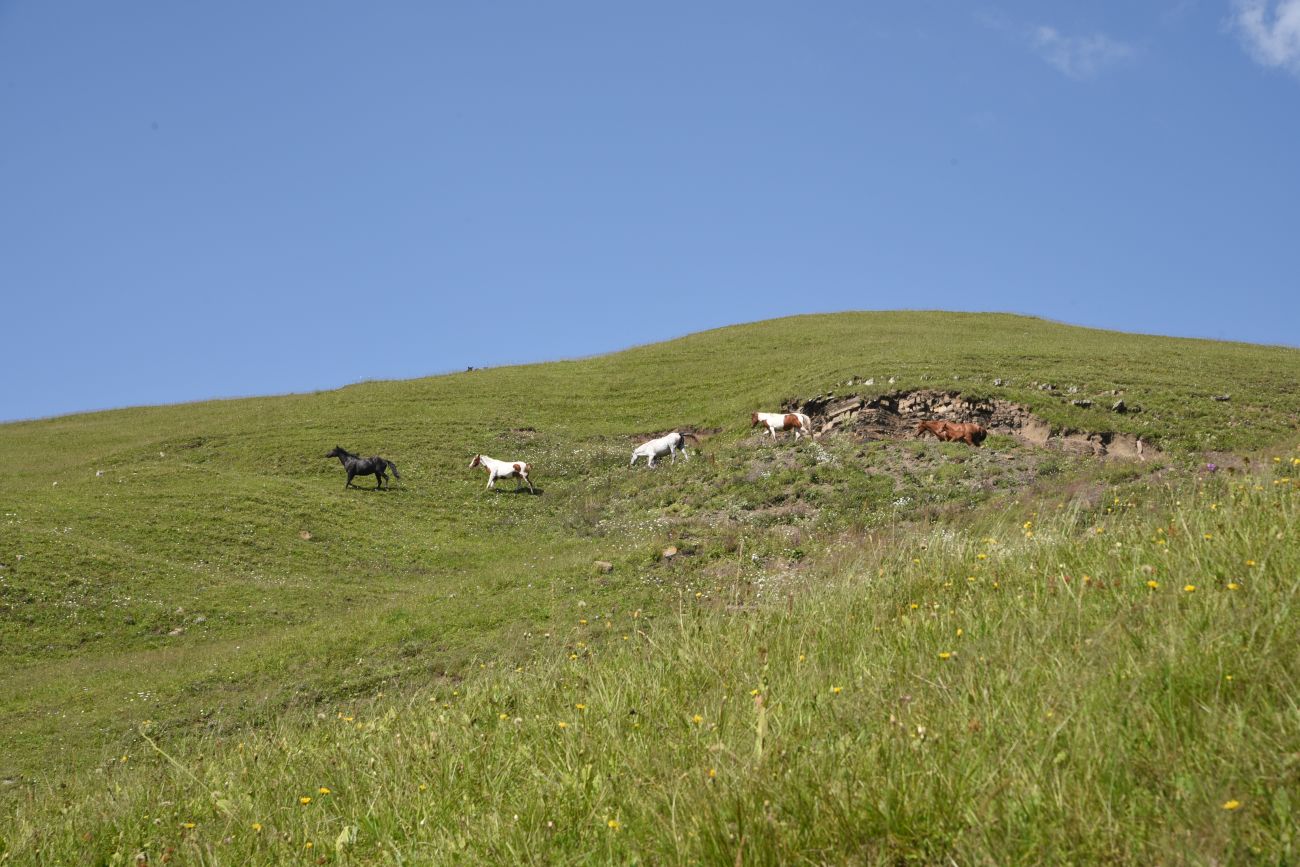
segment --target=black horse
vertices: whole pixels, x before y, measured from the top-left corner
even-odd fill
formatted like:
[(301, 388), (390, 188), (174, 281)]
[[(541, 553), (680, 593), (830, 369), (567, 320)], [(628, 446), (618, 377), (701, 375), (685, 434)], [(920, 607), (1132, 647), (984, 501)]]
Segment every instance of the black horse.
[(381, 489), (387, 478), (384, 471), (390, 468), (395, 478), (400, 479), (400, 475), (394, 463), (378, 456), (363, 458), (347, 451), (340, 446), (336, 447), (324, 457), (338, 457), (347, 474), (347, 480), (344, 488), (353, 487), (352, 480), (356, 475), (376, 475), (376, 489)]

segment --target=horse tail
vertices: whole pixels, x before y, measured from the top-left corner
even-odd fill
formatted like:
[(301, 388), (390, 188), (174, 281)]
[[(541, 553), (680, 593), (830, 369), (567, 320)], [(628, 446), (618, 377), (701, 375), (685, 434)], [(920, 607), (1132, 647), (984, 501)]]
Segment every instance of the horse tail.
[(400, 480), (401, 478), (400, 474), (395, 464), (391, 461), (385, 459), (385, 463), (388, 468), (391, 469), (395, 477)]

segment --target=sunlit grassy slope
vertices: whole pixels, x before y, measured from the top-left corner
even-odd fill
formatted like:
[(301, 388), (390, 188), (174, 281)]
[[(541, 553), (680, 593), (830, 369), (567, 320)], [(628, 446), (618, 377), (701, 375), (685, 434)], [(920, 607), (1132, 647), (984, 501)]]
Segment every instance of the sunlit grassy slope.
[[(857, 594), (873, 599), (885, 586), (838, 566), (848, 539), (962, 514), (987, 501), (999, 511), (1070, 488), (1145, 484), (1148, 472), (1063, 460), (1016, 475), (1021, 446), (993, 441), (974, 458), (953, 446), (869, 449), (830, 440), (780, 450), (745, 438), (748, 411), (834, 388), (848, 377), (875, 377), (875, 391), (940, 386), (1021, 401), (1057, 426), (1138, 432), (1186, 466), (1196, 452), (1261, 449), (1291, 437), (1300, 400), (1300, 352), (1287, 349), (1116, 334), (1003, 315), (867, 313), (801, 317), (728, 328), (589, 360), (477, 371), (408, 382), (371, 383), (326, 393), (107, 412), (0, 427), (0, 615), (0, 771), (19, 798), (37, 797), (34, 816), (53, 805), (35, 795), (122, 752), (141, 760), (140, 723), (176, 750), (225, 750), (209, 740), (281, 717), (311, 719), (368, 696), (447, 688), (481, 671), (513, 672), (509, 689), (550, 701), (568, 669), (534, 668), (539, 658), (583, 653), (575, 629), (583, 611), (656, 621), (655, 635), (678, 605), (712, 593), (708, 629), (753, 629), (748, 612), (780, 623), (772, 598), (806, 606), (800, 589), (814, 578), (853, 586), (835, 596), (846, 606), (816, 616), (848, 616)], [(720, 428), (699, 459), (650, 473), (624, 467), (635, 436), (675, 427)], [(404, 478), (392, 492), (344, 491), (342, 469), (322, 456), (334, 444), (394, 459)], [(475, 452), (533, 462), (543, 495), (484, 494), (484, 477), (466, 467)], [(153, 814), (142, 789), (93, 822), (128, 825)], [(561, 857), (605, 857), (585, 831), (571, 833)], [(280, 791), (289, 779), (268, 776), (264, 795), (249, 794), (248, 810), (266, 812)], [(835, 666), (849, 665), (867, 647), (841, 629)], [(549, 741), (528, 741), (517, 762), (545, 764)], [(407, 833), (407, 817), (395, 803), (380, 836)], [(186, 764), (201, 774), (229, 774), (229, 756), (206, 768), (191, 753)], [(634, 851), (664, 853), (675, 838), (656, 833)], [(1095, 401), (1092, 410), (1071, 406), (1063, 391), (1072, 384)], [(670, 645), (654, 666), (708, 651)], [(1075, 649), (1048, 635), (1042, 651), (1059, 657)], [(1137, 413), (1107, 412), (1116, 389)], [(659, 561), (658, 551), (671, 542), (684, 551), (674, 562)], [(645, 760), (677, 768), (676, 759), (650, 751)], [(397, 794), (397, 766), (378, 789)], [(622, 678), (648, 678), (630, 658)], [(592, 571), (596, 558), (616, 564), (607, 576)], [(558, 791), (538, 786), (532, 796), (548, 802)], [(731, 852), (720, 823), (713, 846)], [(136, 785), (160, 785), (147, 767)], [(1272, 679), (1258, 701), (1277, 697)]]

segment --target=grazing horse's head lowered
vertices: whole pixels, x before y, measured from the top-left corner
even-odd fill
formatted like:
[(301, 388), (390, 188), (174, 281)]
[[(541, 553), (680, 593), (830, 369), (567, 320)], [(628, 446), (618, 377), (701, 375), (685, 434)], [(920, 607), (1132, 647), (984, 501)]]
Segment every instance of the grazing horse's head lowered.
[(914, 435), (923, 437), (926, 432), (931, 433), (938, 439), (943, 440), (948, 427), (950, 423), (943, 420), (920, 420), (914, 431)]
[(797, 440), (804, 434), (813, 436), (812, 422), (809, 416), (800, 412), (781, 412), (775, 413), (751, 412), (751, 428), (760, 425), (765, 425), (774, 441), (778, 432), (788, 430), (793, 431), (793, 438)]
[(943, 420), (920, 420), (914, 432), (918, 436), (922, 436), (928, 432), (933, 434), (937, 439), (948, 442), (963, 441), (972, 446), (979, 446), (987, 436), (987, 431), (982, 425), (975, 423), (960, 423)]

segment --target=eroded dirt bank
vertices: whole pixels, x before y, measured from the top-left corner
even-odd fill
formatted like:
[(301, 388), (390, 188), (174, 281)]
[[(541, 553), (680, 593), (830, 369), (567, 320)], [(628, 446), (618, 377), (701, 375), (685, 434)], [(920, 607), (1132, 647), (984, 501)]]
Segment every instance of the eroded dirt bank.
[(1029, 444), (1057, 448), (1069, 453), (1143, 460), (1160, 454), (1156, 449), (1135, 435), (1126, 433), (1056, 430), (1021, 404), (994, 398), (970, 398), (958, 392), (923, 389), (885, 394), (877, 397), (823, 395), (804, 400), (788, 402), (785, 408), (804, 412), (813, 419), (816, 434), (820, 436), (834, 432), (866, 440), (913, 438), (916, 422), (925, 419), (945, 419), (951, 421), (980, 423), (992, 433), (1009, 435)]

